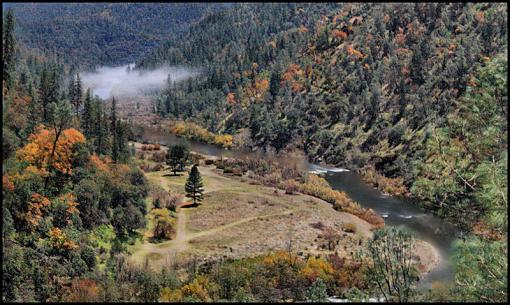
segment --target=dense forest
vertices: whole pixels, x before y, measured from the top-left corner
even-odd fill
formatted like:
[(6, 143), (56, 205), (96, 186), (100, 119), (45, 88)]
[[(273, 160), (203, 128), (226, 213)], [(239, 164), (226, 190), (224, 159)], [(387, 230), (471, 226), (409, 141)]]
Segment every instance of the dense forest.
[[(382, 291), (388, 301), (462, 301), (507, 302), (507, 232), (508, 228), (507, 159), (507, 5), (494, 3), (366, 4), (361, 3), (191, 4), (22, 4), (4, 4), (2, 43), (3, 76), (2, 83), (2, 245), (3, 251), (2, 302), (86, 301), (107, 302), (206, 301), (325, 301), (329, 294), (358, 301)], [(297, 149), (303, 151), (310, 160), (357, 170), (365, 179), (386, 192), (418, 199), (429, 209), (460, 226), (464, 236), (456, 242), (454, 284), (421, 292), (410, 288), (416, 279), (410, 267), (398, 265), (381, 272), (391, 248), (405, 247), (411, 238), (394, 227), (376, 231), (367, 248), (373, 262), (346, 260), (338, 256), (301, 258), (285, 251), (198, 267), (195, 261), (186, 266), (186, 277), (166, 267), (156, 272), (146, 266), (135, 266), (128, 261), (128, 248), (139, 236), (138, 230), (147, 226), (148, 199), (154, 191), (136, 158), (132, 128), (118, 116), (116, 99), (101, 100), (82, 84), (78, 70), (137, 61), (137, 69), (148, 70), (167, 64), (197, 67), (204, 73), (183, 83), (169, 82), (153, 103), (159, 116), (199, 129), (217, 144), (281, 153)], [(351, 203), (342, 193), (332, 191), (320, 177), (299, 185), (311, 193), (320, 192)], [(195, 165), (185, 191), (200, 202), (203, 183)], [(173, 146), (174, 153), (182, 170), (190, 161), (184, 148)], [(173, 235), (173, 228), (162, 222), (161, 236)], [(158, 209), (167, 219), (176, 212), (174, 207)], [(386, 289), (383, 274), (397, 279)], [(172, 150), (161, 158), (173, 166)], [(253, 165), (269, 173), (267, 162)], [(171, 201), (158, 190), (158, 199)]]
[(190, 24), (211, 12), (218, 11), (226, 8), (230, 4), (186, 3), (175, 3), (170, 5), (161, 3), (137, 3), (127, 4), (97, 3), (54, 3), (50, 4), (32, 3), (3, 3), (4, 12), (11, 8), (18, 19), (18, 25), (15, 30), (19, 37), (19, 43), (25, 45), (30, 54), (36, 54), (66, 61), (68, 63), (88, 68), (98, 65), (114, 65), (127, 64), (133, 62), (170, 37), (178, 37), (189, 29)]
[[(388, 188), (390, 193), (395, 190), (424, 199), (439, 212), (471, 225), (482, 215), (505, 209), (506, 199), (497, 196), (506, 188), (506, 124), (507, 23), (506, 6), (501, 4), (347, 4), (336, 10), (334, 4), (316, 5), (292, 4), (275, 4), (270, 11), (266, 5), (248, 4), (210, 16), (192, 27), (184, 40), (168, 42), (138, 63), (147, 68), (163, 63), (185, 63), (205, 66), (206, 74), (181, 86), (169, 85), (166, 93), (159, 100), (157, 109), (161, 115), (182, 119), (191, 119), (212, 131), (231, 134), (248, 132), (250, 141), (243, 145), (279, 151), (293, 146), (303, 149), (312, 160), (360, 170), (376, 180), (380, 174), (392, 180), (396, 186)], [(495, 230), (504, 231), (507, 223), (490, 216)], [(496, 182), (488, 180), (493, 173), (499, 178)]]

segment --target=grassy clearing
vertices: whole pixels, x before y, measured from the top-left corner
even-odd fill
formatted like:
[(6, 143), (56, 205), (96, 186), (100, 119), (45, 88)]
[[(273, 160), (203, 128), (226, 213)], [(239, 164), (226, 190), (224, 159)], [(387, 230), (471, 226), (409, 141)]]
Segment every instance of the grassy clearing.
[[(372, 235), (371, 225), (353, 215), (335, 211), (330, 203), (304, 194), (287, 195), (270, 187), (247, 183), (242, 177), (225, 176), (213, 166), (199, 166), (204, 183), (205, 195), (202, 205), (194, 208), (178, 208), (178, 230), (176, 239), (155, 244), (144, 238), (143, 242), (130, 247), (133, 261), (141, 263), (147, 258), (152, 266), (157, 268), (176, 260), (185, 260), (196, 256), (201, 258), (216, 257), (248, 257), (279, 249), (286, 249), (291, 242), (293, 249), (312, 254), (323, 254), (329, 252), (321, 248), (323, 242), (320, 238), (321, 231), (310, 224), (320, 222), (335, 229), (340, 232), (344, 223), (355, 223), (357, 228), (356, 233), (343, 233), (338, 251), (347, 255), (359, 245), (359, 240)], [(176, 176), (169, 175), (167, 171), (145, 173), (149, 180), (167, 190), (183, 194), (187, 173)], [(151, 213), (149, 213), (147, 231), (151, 228)]]

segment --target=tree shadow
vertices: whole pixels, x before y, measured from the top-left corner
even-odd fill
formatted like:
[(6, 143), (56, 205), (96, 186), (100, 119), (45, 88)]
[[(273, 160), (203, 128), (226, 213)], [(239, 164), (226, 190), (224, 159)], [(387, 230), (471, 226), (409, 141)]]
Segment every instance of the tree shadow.
[(197, 203), (188, 203), (190, 204), (185, 204), (180, 206), (180, 208), (192, 208), (197, 207), (200, 205)]
[(169, 239), (160, 237), (156, 237), (152, 236), (154, 237), (149, 237), (148, 240), (150, 243), (156, 244), (161, 243), (172, 240), (173, 239)]
[(177, 173), (175, 174), (172, 173), (168, 174), (164, 174), (163, 177), (178, 177), (183, 175), (184, 174)]

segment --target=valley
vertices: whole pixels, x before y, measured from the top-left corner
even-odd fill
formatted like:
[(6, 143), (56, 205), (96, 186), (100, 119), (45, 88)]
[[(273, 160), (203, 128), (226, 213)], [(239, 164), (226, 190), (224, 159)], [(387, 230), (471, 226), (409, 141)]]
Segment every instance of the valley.
[(2, 302), (499, 302), (507, 302), (508, 198), (507, 4), (500, 3), (3, 3), (2, 160)]

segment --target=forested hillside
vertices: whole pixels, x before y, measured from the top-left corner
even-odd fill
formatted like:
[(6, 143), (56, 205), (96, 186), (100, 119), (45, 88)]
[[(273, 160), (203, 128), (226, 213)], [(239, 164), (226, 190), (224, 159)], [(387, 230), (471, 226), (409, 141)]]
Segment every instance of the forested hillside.
[[(164, 116), (192, 119), (214, 132), (235, 133), (249, 131), (250, 147), (262, 147), (280, 150), (290, 146), (301, 148), (314, 160), (361, 170), (377, 182), (384, 185), (386, 176), (389, 193), (413, 194), (430, 202), (434, 208), (443, 208), (442, 213), (472, 213), (469, 223), (488, 207), (476, 200), (476, 209), (466, 208), (483, 188), (482, 175), (475, 170), (484, 160), (505, 163), (506, 137), (500, 130), (506, 131), (506, 78), (502, 79), (496, 90), (482, 85), (488, 73), (498, 79), (506, 72), (507, 24), (506, 6), (501, 4), (458, 4), (348, 4), (336, 9), (334, 5), (277, 4), (267, 5), (245, 4), (242, 8), (215, 14), (195, 25), (185, 39), (168, 43), (140, 62), (140, 66), (151, 67), (165, 62), (201, 65), (209, 72), (203, 77), (180, 87), (171, 86), (159, 101), (158, 110)], [(467, 141), (465, 131), (453, 126), (464, 120), (481, 120), (473, 102), (483, 95), (489, 97), (491, 121), (488, 131), (477, 128)], [(439, 133), (448, 144), (458, 143), (467, 154), (455, 154), (456, 161), (433, 160), (437, 150), (436, 140)], [(465, 147), (480, 147), (476, 141), (486, 139), (490, 130), (498, 130), (486, 145), (497, 147), (496, 151), (469, 149)], [(493, 121), (501, 122), (500, 129), (494, 129)], [(448, 193), (441, 188), (451, 186)], [(453, 143), (446, 138), (460, 139)]]
[(4, 11), (11, 8), (18, 21), (17, 33), (20, 38), (20, 43), (25, 44), (28, 49), (37, 49), (45, 55), (63, 59), (68, 63), (75, 63), (87, 68), (94, 65), (116, 65), (134, 62), (164, 41), (187, 31), (190, 24), (209, 12), (222, 10), (230, 4), (186, 3), (165, 4), (161, 3), (126, 3), (122, 4), (104, 3), (7, 3), (3, 5)]
[[(339, 3), (282, 3), (262, 4), (66, 3), (44, 4), (3, 4), (2, 74), (2, 302), (77, 302), (324, 301), (332, 295), (355, 302), (381, 296), (386, 301), (507, 302), (508, 208), (507, 4), (498, 3), (395, 3), (391, 4)], [(154, 98), (154, 110), (163, 120), (150, 120), (162, 125), (133, 127), (120, 113), (117, 99), (102, 100), (82, 84), (79, 72), (100, 66), (135, 62), (137, 69), (150, 71), (166, 64), (197, 68), (197, 76), (178, 83), (169, 78), (165, 90), (154, 95), (132, 97), (133, 112), (139, 112), (138, 104)], [(312, 162), (347, 168), (382, 191), (370, 199), (379, 205), (387, 195), (406, 196), (456, 225), (421, 226), (421, 222), (443, 220), (422, 209), (410, 216), (398, 210), (391, 216), (415, 220), (418, 230), (433, 228), (425, 237), (435, 236), (434, 243), (417, 240), (381, 213), (362, 205), (327, 180), (333, 171), (322, 177), (301, 167), (303, 152)], [(129, 143), (152, 127), (155, 133), (171, 133), (231, 149), (240, 148), (270, 152), (266, 154), (237, 151), (242, 157), (224, 157), (232, 151), (223, 150), (216, 156), (200, 154), (180, 142), (166, 147), (155, 142)], [(436, 277), (453, 275), (453, 281), (433, 281), (427, 291), (415, 289), (434, 267)], [(272, 252), (249, 252), (269, 245)], [(359, 192), (375, 191), (363, 184)]]
[[(17, 22), (10, 11), (4, 19), (3, 33), (2, 130), (2, 242), (3, 253), (2, 301), (57, 301), (69, 298), (71, 282), (78, 283), (77, 279), (87, 272), (104, 268), (106, 252), (120, 253), (136, 228), (144, 227), (146, 210), (145, 200), (148, 190), (146, 178), (137, 166), (132, 163), (132, 152), (128, 144), (128, 128), (116, 115), (115, 101), (107, 103), (91, 96), (90, 90), (85, 90), (76, 76), (67, 75), (63, 66), (54, 62), (23, 57), (14, 29)], [(71, 82), (65, 80), (72, 77), (76, 80)], [(104, 259), (98, 260), (97, 255), (101, 255)]]

